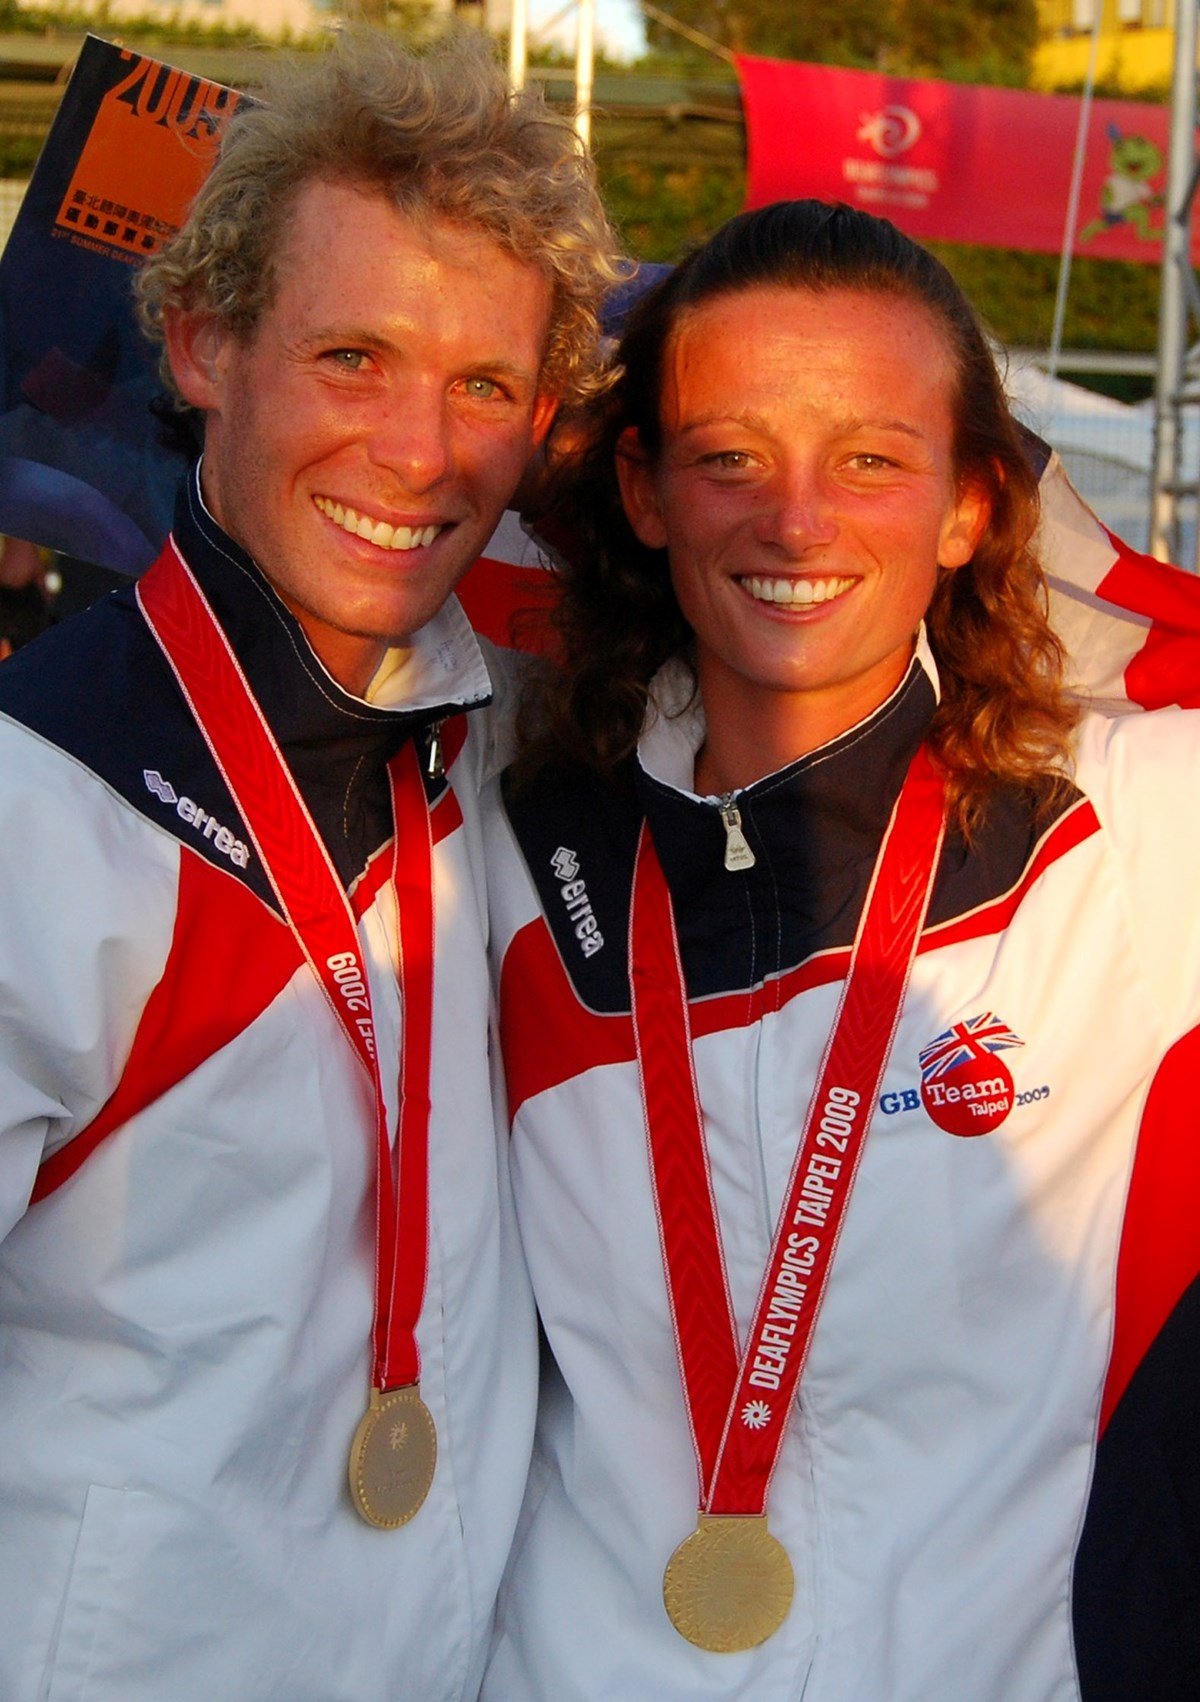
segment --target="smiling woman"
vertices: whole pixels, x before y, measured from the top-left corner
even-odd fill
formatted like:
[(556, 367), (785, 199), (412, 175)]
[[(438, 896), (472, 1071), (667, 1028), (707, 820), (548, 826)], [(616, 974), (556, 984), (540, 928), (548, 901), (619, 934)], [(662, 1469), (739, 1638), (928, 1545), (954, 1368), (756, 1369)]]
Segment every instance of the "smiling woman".
[[(711, 724), (715, 667), (758, 603), (751, 644), (761, 668), (774, 652), (797, 690), (753, 706), (755, 762), (778, 766), (849, 726), (886, 697), (908, 661), (923, 614), (942, 678), (931, 741), (949, 775), (952, 804), (965, 824), (1000, 777), (1027, 781), (1061, 767), (1074, 714), (1059, 692), (1061, 653), (1045, 615), (1044, 580), (1029, 546), (1037, 523), (1037, 489), (985, 339), (968, 303), (941, 264), (885, 221), (815, 202), (790, 202), (733, 220), (640, 305), (621, 344), (624, 374), (570, 502), (585, 544), (566, 587), (562, 619), (567, 668), (547, 681), (535, 754), (557, 748), (609, 772), (637, 743), (655, 674), (670, 658), (697, 671)], [(721, 557), (702, 601), (696, 538), (704, 558)], [(832, 656), (846, 689), (830, 693), (818, 670)], [(707, 601), (716, 631), (698, 631)]]
[(988, 517), (988, 497), (975, 480), (958, 477), (954, 463), (953, 366), (935, 321), (920, 303), (837, 289), (818, 294), (767, 286), (698, 304), (687, 313), (671, 341), (661, 399), (663, 443), (653, 461), (642, 449), (635, 427), (625, 428), (617, 467), (629, 519), (642, 544), (668, 550), (674, 595), (694, 637), (693, 659), (710, 729), (697, 769), (701, 790), (724, 792), (757, 779), (853, 725), (888, 696), (903, 676), (939, 574), (969, 562)]
[[(537, 1463), (484, 1694), (487, 1700), (634, 1697), (664, 1702), (896, 1702), (1191, 1701), (1200, 1653), (1200, 1596), (1192, 1418), (1200, 1398), (1200, 1258), (1192, 1215), (1179, 1268), (1162, 1278), (1155, 1227), (1191, 1198), (1195, 1137), (1167, 1089), (1179, 1043), (1200, 1044), (1200, 716), (1166, 712), (1104, 721), (1065, 701), (1033, 538), (1037, 495), (993, 362), (970, 309), (940, 265), (886, 223), (848, 209), (796, 202), (735, 219), (640, 308), (619, 351), (625, 372), (574, 500), (590, 545), (565, 571), (565, 671), (535, 704), (538, 734), (487, 851), (518, 1218), (553, 1362), (541, 1404)], [(1166, 1598), (1188, 1602), (1181, 1634), (1159, 1612)], [(1115, 1423), (1098, 1442), (1102, 1392)]]

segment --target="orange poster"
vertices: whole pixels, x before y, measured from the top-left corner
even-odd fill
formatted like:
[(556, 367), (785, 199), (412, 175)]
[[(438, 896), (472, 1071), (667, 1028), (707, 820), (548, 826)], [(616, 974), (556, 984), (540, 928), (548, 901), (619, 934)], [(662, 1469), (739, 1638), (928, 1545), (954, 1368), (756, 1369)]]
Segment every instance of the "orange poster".
[(130, 50), (121, 50), (123, 73), (116, 85), (103, 95), (54, 223), (60, 228), (92, 243), (132, 258), (146, 257), (178, 228), (191, 201), (210, 169), (221, 127), (242, 98), (236, 92)]

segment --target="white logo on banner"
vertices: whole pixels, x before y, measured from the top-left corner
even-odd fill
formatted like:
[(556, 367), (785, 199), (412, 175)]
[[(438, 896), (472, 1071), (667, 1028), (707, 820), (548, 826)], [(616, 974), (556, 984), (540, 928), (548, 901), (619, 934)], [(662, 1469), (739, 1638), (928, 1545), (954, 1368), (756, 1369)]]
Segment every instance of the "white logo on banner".
[(889, 105), (872, 114), (863, 114), (857, 140), (871, 146), (882, 158), (891, 159), (905, 152), (917, 142), (922, 132), (921, 120), (911, 109), (900, 105)]

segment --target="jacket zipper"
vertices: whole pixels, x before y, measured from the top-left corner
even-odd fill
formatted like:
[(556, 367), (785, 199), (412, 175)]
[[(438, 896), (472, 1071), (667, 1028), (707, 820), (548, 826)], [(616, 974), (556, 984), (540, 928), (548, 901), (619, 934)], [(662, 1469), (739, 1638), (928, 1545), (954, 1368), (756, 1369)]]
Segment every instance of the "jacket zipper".
[(425, 768), (427, 777), (431, 779), (441, 778), (444, 773), (444, 763), (441, 736), (442, 720), (438, 719), (429, 725), (427, 732), (427, 751)]
[(728, 792), (717, 800), (726, 835), (724, 866), (727, 871), (735, 872), (755, 866), (756, 858), (746, 839), (742, 829), (740, 812), (734, 800), (734, 794)]

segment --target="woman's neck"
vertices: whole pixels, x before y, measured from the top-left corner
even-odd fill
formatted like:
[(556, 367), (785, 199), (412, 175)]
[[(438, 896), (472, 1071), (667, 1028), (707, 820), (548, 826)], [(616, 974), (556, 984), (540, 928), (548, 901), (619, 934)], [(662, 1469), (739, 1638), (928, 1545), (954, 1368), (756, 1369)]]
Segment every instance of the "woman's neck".
[(696, 759), (694, 790), (699, 795), (724, 795), (743, 788), (791, 764), (842, 735), (870, 716), (893, 694), (907, 671), (907, 659), (898, 675), (882, 677), (874, 673), (852, 681), (840, 681), (826, 689), (800, 691), (772, 690), (719, 669), (715, 674), (700, 668), (700, 693), (705, 709), (706, 737)]

